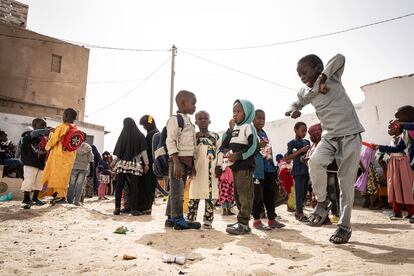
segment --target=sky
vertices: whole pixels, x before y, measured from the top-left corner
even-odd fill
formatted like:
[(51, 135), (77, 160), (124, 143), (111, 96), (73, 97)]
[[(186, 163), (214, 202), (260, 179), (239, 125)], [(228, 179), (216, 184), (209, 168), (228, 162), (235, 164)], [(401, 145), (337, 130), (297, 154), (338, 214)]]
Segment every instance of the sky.
[[(197, 110), (207, 110), (211, 117), (210, 131), (224, 130), (232, 116), (232, 104), (237, 99), (250, 99), (258, 109), (266, 111), (266, 120), (271, 121), (283, 118), (287, 106), (294, 100), (302, 84), (296, 72), (297, 61), (306, 54), (317, 54), (325, 63), (338, 52), (346, 56), (346, 62), (343, 83), (352, 101), (357, 104), (365, 99), (360, 86), (395, 76), (413, 73), (414, 39), (412, 32), (414, 25), (414, 16), (345, 33), (295, 43), (250, 49), (221, 51), (217, 49), (264, 45), (334, 32), (391, 18), (414, 12), (414, 0), (363, 0), (286, 1), (262, 0), (248, 1), (242, 0), (212, 1), (180, 0), (147, 1), (125, 0), (110, 1), (100, 0), (19, 0), (29, 6), (28, 29), (46, 35), (62, 39), (96, 45), (125, 48), (161, 50), (157, 51), (119, 51), (90, 48), (85, 121), (103, 126), (112, 133), (105, 135), (105, 150), (112, 151), (122, 128), (122, 122), (125, 117), (131, 117), (138, 121), (141, 115), (152, 114), (161, 130), (169, 116), (169, 105), (171, 66), (171, 48), (174, 43), (178, 49), (175, 65), (175, 93), (183, 89), (193, 91), (197, 97)], [(228, 67), (258, 77), (256, 78), (227, 69)], [(314, 109), (307, 106), (303, 112), (308, 113)], [(205, 58), (215, 63), (206, 62)], [(276, 84), (291, 88), (287, 89)]]

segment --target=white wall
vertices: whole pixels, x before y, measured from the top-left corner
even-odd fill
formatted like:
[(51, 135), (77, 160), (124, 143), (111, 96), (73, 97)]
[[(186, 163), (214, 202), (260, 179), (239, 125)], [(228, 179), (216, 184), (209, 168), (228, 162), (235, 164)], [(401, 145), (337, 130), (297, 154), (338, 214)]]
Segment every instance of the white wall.
[[(404, 105), (414, 105), (414, 75), (406, 75), (408, 76), (397, 77), (371, 84), (366, 85), (360, 88), (365, 92), (365, 100), (361, 103), (356, 105), (356, 110), (360, 120), (366, 131), (362, 135), (364, 141), (380, 144), (389, 144), (390, 138), (387, 133), (389, 120), (394, 119), (394, 114), (397, 108)], [(286, 146), (289, 141), (294, 138), (294, 124), (298, 121), (302, 121), (306, 123), (308, 127), (319, 122), (315, 113), (306, 114), (295, 120), (289, 118), (268, 122), (266, 124), (265, 129), (272, 143), (274, 153), (286, 153)]]
[[(24, 130), (27, 126), (31, 126), (31, 122), (35, 117), (24, 116), (6, 113), (0, 113), (0, 129), (4, 130), (8, 133), (8, 137), (16, 146)], [(87, 133), (87, 135), (94, 136), (94, 145), (98, 148), (99, 152), (103, 153), (104, 143), (104, 131), (92, 128), (89, 128), (78, 125), (78, 129), (79, 129)], [(47, 126), (55, 127), (62, 122), (52, 118), (46, 118)]]

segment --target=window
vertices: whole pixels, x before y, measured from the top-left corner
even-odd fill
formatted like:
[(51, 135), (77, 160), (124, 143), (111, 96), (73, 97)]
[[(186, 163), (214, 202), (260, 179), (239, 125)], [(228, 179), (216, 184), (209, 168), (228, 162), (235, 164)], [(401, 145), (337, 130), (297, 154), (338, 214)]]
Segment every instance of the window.
[(88, 135), (86, 135), (86, 137), (85, 142), (89, 144), (89, 145), (93, 145), (94, 140), (94, 136)]
[(62, 56), (57, 55), (53, 54), (52, 54), (51, 71), (54, 72), (59, 73), (61, 72)]

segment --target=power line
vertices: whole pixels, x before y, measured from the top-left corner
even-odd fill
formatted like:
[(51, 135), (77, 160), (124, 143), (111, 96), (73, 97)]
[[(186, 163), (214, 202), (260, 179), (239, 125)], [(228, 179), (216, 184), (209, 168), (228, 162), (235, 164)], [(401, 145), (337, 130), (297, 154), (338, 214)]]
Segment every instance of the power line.
[(297, 92), (298, 90), (284, 85), (279, 83), (262, 78), (249, 73), (244, 72), (234, 68), (228, 66), (208, 59), (192, 53), (186, 51), (181, 49), (177, 49), (180, 51), (186, 54), (197, 58), (207, 62), (224, 68), (228, 70), (233, 71), (238, 73), (255, 79), (280, 87)]
[(167, 52), (171, 50), (169, 49), (145, 49), (131, 48), (115, 47), (98, 45), (79, 42), (62, 39), (60, 39), (50, 38), (56, 40), (51, 40), (39, 38), (28, 37), (12, 35), (8, 34), (0, 33), (0, 36), (8, 37), (11, 38), (27, 40), (43, 42), (47, 43), (62, 44), (75, 44), (82, 47), (83, 47), (108, 50), (129, 51), (142, 52)]
[(325, 37), (339, 34), (352, 31), (369, 27), (402, 19), (408, 17), (413, 16), (414, 12), (396, 17), (371, 23), (350, 28), (324, 34), (307, 37), (297, 39), (278, 42), (267, 44), (248, 46), (243, 47), (223, 48), (180, 48), (182, 49), (194, 51), (226, 51), (241, 50), (261, 48), (276, 46), (281, 45), (290, 44), (304, 41), (309, 40)]
[(138, 88), (141, 86), (148, 80), (158, 72), (170, 59), (170, 57), (169, 57), (160, 65), (149, 75), (141, 82), (133, 88), (131, 89), (120, 97), (115, 100), (112, 102), (94, 111), (87, 114), (86, 116), (99, 112), (115, 104), (127, 96), (132, 93)]
[(85, 82), (81, 81), (72, 81), (52, 80), (35, 78), (27, 77), (4, 76), (0, 76), (1, 79), (8, 79), (24, 81), (34, 81), (50, 83), (72, 83), (79, 84), (77, 83), (96, 84), (109, 84), (120, 83), (135, 82), (141, 80), (145, 79), (143, 78), (133, 79), (127, 80), (123, 80), (103, 81), (89, 81)]

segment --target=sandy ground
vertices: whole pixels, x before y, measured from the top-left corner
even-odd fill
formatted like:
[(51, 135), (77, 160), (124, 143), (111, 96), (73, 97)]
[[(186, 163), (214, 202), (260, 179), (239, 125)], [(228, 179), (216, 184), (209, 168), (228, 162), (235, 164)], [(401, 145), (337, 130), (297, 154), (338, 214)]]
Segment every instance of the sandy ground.
[[(312, 228), (295, 221), (292, 214), (285, 212), (285, 205), (277, 209), (287, 227), (283, 229), (264, 232), (253, 229), (252, 234), (241, 236), (231, 236), (225, 233), (226, 224), (234, 221), (235, 217), (222, 217), (217, 209), (213, 230), (201, 230), (176, 231), (164, 228), (164, 217), (165, 203), (158, 199), (151, 216), (132, 217), (126, 214), (115, 218), (112, 214), (114, 204), (113, 199), (103, 202), (91, 199), (82, 208), (69, 205), (35, 207), (30, 210), (23, 210), (17, 201), (0, 204), (0, 275), (113, 275), (117, 273), (124, 275), (281, 275), (289, 274), (310, 275), (414, 275), (414, 226), (405, 220), (391, 222), (382, 212), (356, 209), (353, 214), (353, 236), (349, 244), (340, 246), (331, 245), (328, 240), (335, 227)], [(162, 263), (162, 253), (185, 254), (188, 261), (183, 265)], [(132, 231), (125, 235), (114, 234), (113, 231), (120, 226), (127, 226)], [(124, 254), (136, 256), (135, 260), (122, 260)]]

